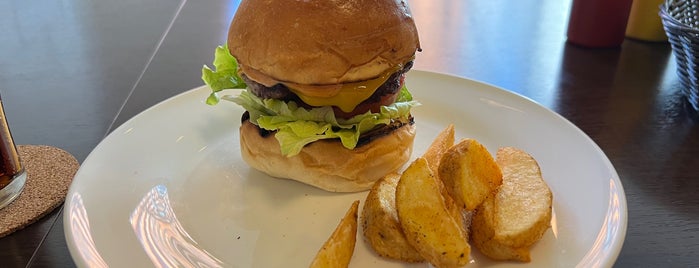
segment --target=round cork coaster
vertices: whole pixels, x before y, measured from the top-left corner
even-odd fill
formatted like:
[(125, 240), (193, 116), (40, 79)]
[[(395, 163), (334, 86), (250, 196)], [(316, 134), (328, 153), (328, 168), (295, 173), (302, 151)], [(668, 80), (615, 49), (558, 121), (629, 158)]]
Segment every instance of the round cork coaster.
[(0, 237), (4, 237), (33, 223), (59, 206), (64, 200), (71, 182), (79, 167), (78, 161), (69, 153), (56, 147), (39, 145), (18, 145), (17, 149), (21, 160), (27, 173), (26, 183), (22, 192), (12, 203), (0, 210)]

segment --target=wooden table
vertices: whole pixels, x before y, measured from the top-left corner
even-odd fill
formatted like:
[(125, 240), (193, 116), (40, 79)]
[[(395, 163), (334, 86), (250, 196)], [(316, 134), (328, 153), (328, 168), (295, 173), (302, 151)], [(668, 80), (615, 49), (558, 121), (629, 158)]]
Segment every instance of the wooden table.
[[(620, 267), (698, 267), (699, 260), (699, 125), (685, 109), (670, 47), (665, 43), (647, 43), (628, 39), (618, 49), (588, 49), (566, 44), (565, 37), (570, 1), (548, 0), (503, 1), (458, 1), (411, 1), (424, 50), (417, 58), (415, 68), (452, 74), (489, 83), (531, 98), (565, 117), (589, 135), (605, 152), (621, 177), (628, 203), (628, 229), (625, 242), (616, 264)], [(174, 95), (200, 85), (200, 67), (211, 62), (213, 48), (225, 41), (229, 23), (239, 1), (154, 1), (134, 0), (112, 1), (32, 1), (10, 0), (0, 2), (0, 90), (11, 127), (17, 144), (44, 144), (63, 148), (82, 161), (108, 132), (143, 110)], [(74, 267), (64, 240), (61, 208), (56, 210), (38, 222), (0, 240), (0, 267)]]

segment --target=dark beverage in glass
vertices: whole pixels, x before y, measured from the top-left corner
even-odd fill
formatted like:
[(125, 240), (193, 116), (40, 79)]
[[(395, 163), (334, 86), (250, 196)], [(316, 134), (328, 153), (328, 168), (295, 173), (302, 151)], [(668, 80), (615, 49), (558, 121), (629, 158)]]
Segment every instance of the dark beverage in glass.
[(26, 173), (21, 162), (8, 125), (5, 115), (1, 96), (0, 98), (0, 181), (0, 209), (1, 209), (8, 205), (19, 196), (26, 182)]

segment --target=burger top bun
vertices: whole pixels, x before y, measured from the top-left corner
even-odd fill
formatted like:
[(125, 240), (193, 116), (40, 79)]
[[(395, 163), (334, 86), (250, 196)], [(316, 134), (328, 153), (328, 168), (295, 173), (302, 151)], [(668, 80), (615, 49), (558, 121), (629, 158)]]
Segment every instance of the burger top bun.
[(395, 0), (247, 0), (242, 1), (230, 26), (227, 45), (232, 55), (236, 57), (240, 64), (243, 72), (252, 79), (268, 86), (277, 81), (301, 84), (333, 84), (371, 79), (395, 66), (408, 62), (419, 48), (418, 33), (406, 1)]

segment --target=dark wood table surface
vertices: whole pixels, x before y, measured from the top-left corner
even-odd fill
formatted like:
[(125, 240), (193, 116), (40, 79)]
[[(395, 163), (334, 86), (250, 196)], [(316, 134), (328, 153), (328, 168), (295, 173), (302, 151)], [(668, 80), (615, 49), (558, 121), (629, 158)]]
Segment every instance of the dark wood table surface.
[[(699, 121), (685, 107), (671, 49), (667, 43), (649, 43), (626, 39), (619, 49), (590, 49), (566, 44), (566, 28), (571, 1), (551, 0), (506, 1), (502, 0), (416, 0), (411, 3), (424, 51), (418, 55), (414, 68), (452, 74), (485, 82), (526, 96), (562, 115), (580, 128), (600, 146), (612, 162), (621, 178), (628, 203), (628, 229), (624, 245), (616, 263), (617, 267), (699, 267)], [(0, 91), (16, 143), (52, 145), (66, 150), (82, 161), (110, 131), (145, 109), (179, 93), (201, 85), (200, 68), (212, 60), (213, 48), (225, 41), (228, 26), (239, 1), (94, 0), (90, 1), (0, 0)], [(74, 267), (64, 239), (62, 212), (59, 208), (27, 228), (0, 239), (0, 267)]]

